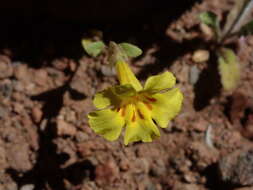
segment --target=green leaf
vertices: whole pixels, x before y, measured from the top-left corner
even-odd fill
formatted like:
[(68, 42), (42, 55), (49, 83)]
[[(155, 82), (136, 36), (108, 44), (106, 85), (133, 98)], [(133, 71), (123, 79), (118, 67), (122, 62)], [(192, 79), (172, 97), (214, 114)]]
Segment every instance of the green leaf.
[(244, 35), (249, 35), (253, 34), (253, 20), (252, 20), (249, 22), (240, 29), (239, 34)]
[(102, 41), (92, 42), (91, 40), (87, 39), (83, 39), (82, 41), (82, 45), (84, 49), (87, 53), (88, 54), (93, 57), (95, 57), (100, 54), (105, 47), (105, 45)]
[(142, 50), (136, 46), (128, 43), (120, 43), (119, 45), (127, 56), (132, 57), (137, 57), (141, 55), (142, 54)]
[(233, 50), (227, 48), (223, 48), (225, 49), (222, 49), (221, 53), (218, 58), (218, 66), (221, 77), (221, 82), (223, 86), (224, 89), (228, 91), (233, 90), (236, 88), (239, 82), (240, 78), (240, 74), (239, 63), (237, 58)]
[(204, 12), (200, 14), (199, 17), (201, 21), (202, 22), (207, 25), (211, 26), (212, 27), (216, 27), (217, 23), (218, 23), (218, 19), (216, 15), (214, 13), (210, 12)]
[(219, 21), (217, 15), (213, 14), (215, 13), (209, 12), (201, 12), (203, 13), (199, 14), (199, 18), (201, 22), (211, 27), (214, 31), (217, 39), (221, 38), (220, 37), (220, 30)]

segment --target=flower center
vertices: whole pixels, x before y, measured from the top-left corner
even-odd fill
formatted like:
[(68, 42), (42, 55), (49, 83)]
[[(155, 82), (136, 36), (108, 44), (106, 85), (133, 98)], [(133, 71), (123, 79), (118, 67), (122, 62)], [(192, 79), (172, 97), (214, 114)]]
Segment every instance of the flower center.
[(121, 105), (115, 110), (120, 113), (121, 116), (125, 118), (127, 122), (134, 122), (139, 119), (142, 120), (147, 119), (145, 118), (149, 117), (151, 110), (152, 112), (153, 106), (152, 108), (152, 103), (156, 102), (156, 99), (152, 97), (145, 94), (140, 94), (140, 93), (136, 95), (128, 98), (128, 99), (122, 101)]

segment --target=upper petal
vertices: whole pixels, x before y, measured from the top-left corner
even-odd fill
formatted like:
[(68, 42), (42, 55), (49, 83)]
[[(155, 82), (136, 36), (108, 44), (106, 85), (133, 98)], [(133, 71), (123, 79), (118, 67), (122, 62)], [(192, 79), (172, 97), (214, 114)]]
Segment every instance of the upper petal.
[(93, 100), (93, 104), (94, 104), (96, 108), (100, 109), (105, 108), (108, 106), (113, 104), (114, 101), (115, 103), (119, 100), (118, 99), (113, 93), (113, 92), (111, 88), (108, 88), (108, 89), (101, 91), (103, 92), (96, 93), (96, 94)]
[(136, 78), (134, 74), (131, 70), (127, 63), (123, 61), (118, 61), (116, 64), (116, 70), (118, 78), (119, 81), (121, 85), (127, 84), (131, 84), (135, 89), (137, 91), (139, 91), (143, 89), (142, 85), (141, 84), (137, 78)]
[(108, 109), (104, 110), (96, 111), (89, 113), (88, 118), (89, 119), (88, 121), (91, 128), (98, 134), (102, 136), (106, 139), (110, 141), (116, 140), (119, 136), (121, 132), (123, 125), (124, 127), (125, 122), (124, 118), (120, 116), (118, 112), (110, 110), (111, 109)]
[(170, 120), (176, 116), (179, 112), (180, 111), (183, 99), (183, 95), (178, 88), (175, 88), (165, 93), (159, 93), (152, 95), (152, 99), (153, 98), (156, 100), (152, 102), (153, 109), (152, 110), (152, 117), (157, 123), (160, 127), (165, 128), (166, 128)]
[(96, 93), (95, 98), (94, 96), (93, 104), (94, 104), (96, 108), (101, 109), (106, 108), (106, 107), (111, 105), (115, 107), (119, 107), (121, 101), (132, 96), (136, 94), (136, 92), (134, 88), (129, 84), (125, 84), (127, 85), (117, 85), (115, 86), (102, 91), (103, 92)]
[(135, 95), (136, 93), (136, 91), (131, 84), (126, 84), (124, 85), (118, 85), (113, 87), (112, 89), (114, 94), (121, 99), (128, 98)]
[(151, 91), (160, 91), (165, 89), (172, 88), (175, 84), (176, 80), (174, 76), (171, 72), (170, 72), (167, 71), (162, 74), (152, 76), (148, 78), (145, 84), (144, 89), (144, 90)]

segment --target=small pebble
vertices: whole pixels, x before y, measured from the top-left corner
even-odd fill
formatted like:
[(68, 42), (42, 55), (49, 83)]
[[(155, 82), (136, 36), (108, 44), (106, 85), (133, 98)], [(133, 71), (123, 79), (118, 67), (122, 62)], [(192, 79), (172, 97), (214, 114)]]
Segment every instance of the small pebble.
[(197, 82), (199, 77), (200, 71), (197, 66), (193, 65), (195, 66), (193, 66), (190, 68), (189, 79), (190, 84), (194, 85), (195, 83), (196, 85), (196, 81)]
[(75, 135), (77, 131), (75, 127), (76, 126), (74, 126), (71, 124), (66, 122), (62, 119), (59, 119), (58, 117), (57, 122), (57, 134), (60, 136), (67, 135), (71, 136), (75, 136)]
[(8, 113), (8, 109), (0, 105), (0, 119), (6, 117)]
[(0, 79), (2, 79), (10, 77), (13, 75), (13, 68), (11, 64), (11, 60), (6, 56), (0, 55)]
[(41, 121), (43, 114), (43, 112), (41, 111), (42, 110), (37, 107), (34, 107), (32, 110), (32, 117), (35, 123), (36, 122), (37, 123)]
[(82, 131), (79, 131), (77, 132), (75, 137), (76, 137), (77, 142), (83, 142), (89, 139), (89, 136)]
[(210, 27), (203, 23), (201, 23), (200, 26), (201, 31), (203, 32), (207, 39), (210, 39), (214, 37), (214, 32)]
[(32, 184), (26, 184), (28, 185), (24, 185), (19, 189), (22, 190), (32, 190), (36, 187)]
[(209, 60), (209, 51), (205, 50), (197, 50), (193, 53), (192, 60), (196, 63), (200, 63), (205, 62)]
[(103, 75), (108, 76), (114, 76), (116, 72), (114, 68), (110, 68), (110, 67), (106, 65), (102, 65), (101, 68), (101, 73), (102, 71)]

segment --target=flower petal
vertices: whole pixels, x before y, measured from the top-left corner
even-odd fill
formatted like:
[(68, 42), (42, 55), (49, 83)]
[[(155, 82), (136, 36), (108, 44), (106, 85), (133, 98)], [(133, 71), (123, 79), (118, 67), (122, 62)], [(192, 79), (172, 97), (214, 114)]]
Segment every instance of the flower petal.
[(136, 91), (131, 84), (126, 84), (124, 85), (118, 85), (112, 88), (114, 94), (118, 96), (121, 99), (128, 98), (132, 96), (136, 95)]
[(111, 109), (108, 109), (104, 110), (96, 111), (89, 113), (88, 117), (89, 119), (89, 124), (94, 131), (100, 135), (101, 135), (106, 139), (110, 141), (116, 140), (118, 138), (125, 123), (124, 118), (120, 116), (118, 112), (110, 110)]
[(161, 135), (159, 134), (161, 133), (157, 134), (151, 129), (156, 128), (156, 127), (152, 120), (144, 120), (146, 121), (141, 121), (131, 122), (127, 124), (125, 134), (124, 140), (124, 144), (127, 145), (132, 142), (140, 141), (145, 142), (152, 142), (153, 139)]
[(183, 99), (183, 95), (178, 88), (175, 88), (165, 93), (159, 93), (152, 95), (152, 99), (153, 98), (157, 101), (152, 102), (153, 109), (152, 112), (152, 117), (157, 123), (160, 127), (165, 128), (166, 128), (170, 120), (175, 117), (178, 113), (180, 111)]
[(165, 89), (172, 88), (175, 84), (176, 80), (173, 74), (172, 73), (167, 71), (162, 74), (157, 75), (149, 77), (146, 82), (145, 85), (144, 90), (151, 91), (160, 91)]
[(93, 104), (94, 104), (96, 108), (101, 109), (105, 108), (110, 105), (111, 105), (111, 100), (109, 99), (112, 99), (108, 97), (106, 91), (101, 91), (103, 92), (96, 93), (96, 94), (93, 100)]
[[(135, 121), (128, 119), (128, 123), (127, 124), (125, 133), (124, 144), (126, 145), (129, 143), (138, 141), (149, 142), (150, 142), (155, 138), (161, 135), (157, 127), (154, 123), (151, 117), (151, 113), (143, 103), (138, 103), (135, 109), (131, 114), (132, 116), (133, 112), (134, 112), (136, 120)], [(141, 113), (141, 117), (137, 115)]]
[(142, 85), (141, 84), (137, 78), (136, 78), (134, 74), (131, 70), (127, 63), (123, 61), (118, 61), (116, 64), (116, 70), (118, 78), (119, 81), (121, 85), (127, 84), (131, 84), (135, 89), (137, 91), (139, 91), (143, 89)]
[(94, 104), (96, 108), (101, 109), (106, 108), (106, 107), (111, 105), (115, 106), (119, 105), (121, 100), (120, 101), (120, 97), (116, 96), (118, 95), (114, 93), (116, 87), (112, 87), (107, 89), (101, 92), (97, 93), (96, 94), (93, 100), (93, 104)]
[(138, 111), (142, 113), (144, 117), (144, 120), (140, 120), (140, 122), (144, 122), (143, 124), (149, 128), (154, 132), (156, 136), (160, 136), (160, 133), (157, 127), (153, 121), (152, 118), (152, 113), (149, 107), (142, 102), (138, 102), (137, 107)]

